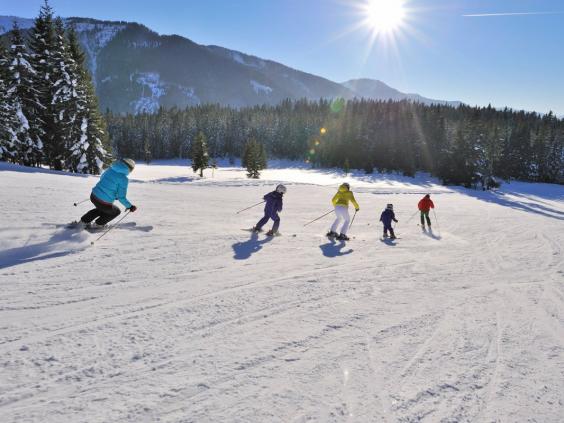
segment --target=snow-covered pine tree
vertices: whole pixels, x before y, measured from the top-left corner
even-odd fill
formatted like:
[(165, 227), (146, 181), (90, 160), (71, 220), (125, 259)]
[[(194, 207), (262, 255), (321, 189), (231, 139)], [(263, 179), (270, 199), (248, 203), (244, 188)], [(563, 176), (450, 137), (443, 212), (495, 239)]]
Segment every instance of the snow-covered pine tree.
[(192, 168), (195, 173), (199, 170), (200, 174), (200, 177), (203, 177), (203, 170), (208, 167), (209, 159), (209, 155), (207, 149), (207, 141), (204, 133), (200, 131), (197, 135), (193, 143), (192, 148), (191, 154), (192, 164)]
[(16, 139), (15, 136), (18, 125), (18, 120), (16, 114), (13, 95), (8, 90), (8, 82), (9, 74), (8, 65), (9, 65), (7, 52), (2, 42), (0, 42), (0, 160), (8, 161), (13, 160), (15, 143)]
[(8, 91), (13, 97), (13, 105), (18, 121), (14, 139), (14, 162), (28, 166), (39, 166), (43, 160), (43, 143), (41, 139), (42, 132), (41, 125), (42, 121), (40, 116), (42, 108), (35, 84), (35, 77), (36, 73), (30, 62), (30, 57), (22, 35), (16, 21), (11, 32), (11, 46), (9, 54), (9, 68)]
[(58, 168), (54, 162), (53, 156), (56, 156), (54, 143), (54, 139), (56, 132), (51, 107), (54, 64), (52, 55), (55, 48), (55, 31), (53, 19), (53, 11), (46, 0), (44, 4), (40, 9), (39, 16), (35, 19), (34, 26), (30, 31), (29, 48), (31, 55), (30, 62), (35, 72), (34, 77), (34, 84), (36, 99), (38, 103), (38, 112), (36, 117), (32, 121), (35, 126), (40, 130), (40, 137), (44, 146), (44, 150), (45, 162), (52, 167)]
[(104, 121), (99, 111), (98, 102), (90, 75), (85, 64), (85, 56), (80, 46), (74, 28), (67, 29), (69, 54), (72, 59), (73, 78), (76, 89), (77, 96), (74, 103), (76, 113), (74, 122), (72, 126), (71, 138), (72, 142), (69, 146), (68, 168), (75, 172), (91, 174), (100, 174), (105, 163), (109, 160), (108, 149), (108, 140)]
[(49, 72), (51, 81), (49, 110), (52, 115), (47, 119), (53, 125), (51, 135), (49, 139), (50, 144), (49, 153), (50, 165), (57, 170), (70, 170), (68, 157), (72, 148), (76, 134), (73, 130), (77, 122), (78, 111), (81, 106), (77, 91), (78, 79), (78, 72), (69, 51), (62, 19), (58, 17), (54, 22), (55, 32), (55, 42), (51, 51), (52, 67)]

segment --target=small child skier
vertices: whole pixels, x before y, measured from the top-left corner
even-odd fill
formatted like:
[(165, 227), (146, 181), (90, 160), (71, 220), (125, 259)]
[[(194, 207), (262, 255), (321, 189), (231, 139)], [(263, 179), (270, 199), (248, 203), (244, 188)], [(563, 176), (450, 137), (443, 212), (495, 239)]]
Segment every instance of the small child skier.
[(397, 222), (399, 221), (395, 218), (395, 214), (393, 210), (393, 204), (387, 204), (386, 209), (382, 213), (380, 218), (380, 222), (382, 222), (384, 226), (383, 233), (383, 237), (386, 238), (388, 237), (388, 231), (390, 234), (390, 239), (396, 239), (394, 231), (392, 227), (392, 221)]
[(263, 197), (265, 201), (264, 216), (252, 229), (253, 232), (261, 232), (263, 226), (267, 223), (270, 218), (274, 221), (272, 229), (267, 232), (267, 236), (274, 236), (278, 234), (278, 230), (280, 223), (280, 218), (278, 214), (283, 210), (283, 196), (287, 190), (284, 185), (278, 185), (275, 191), (268, 193)]

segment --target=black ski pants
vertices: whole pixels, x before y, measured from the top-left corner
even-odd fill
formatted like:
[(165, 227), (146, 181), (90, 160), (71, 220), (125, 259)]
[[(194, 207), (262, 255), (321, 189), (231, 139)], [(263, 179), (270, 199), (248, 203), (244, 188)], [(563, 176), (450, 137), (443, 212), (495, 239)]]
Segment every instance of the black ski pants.
[(272, 230), (275, 234), (277, 232), (280, 224), (280, 218), (277, 212), (272, 212), (274, 213), (270, 214), (265, 210), (265, 214), (263, 218), (256, 224), (255, 228), (258, 230), (262, 229), (262, 227), (270, 220), (268, 219), (272, 219), (274, 223), (273, 224)]
[(429, 228), (431, 225), (431, 220), (429, 216), (429, 210), (425, 211), (421, 211), (421, 226), (424, 226), (425, 224), (425, 219)]
[(104, 202), (100, 200), (91, 193), (90, 201), (94, 204), (95, 208), (86, 213), (81, 219), (82, 222), (87, 223), (91, 223), (95, 218), (98, 225), (104, 225), (117, 217), (121, 213), (120, 209), (116, 206), (112, 204)]

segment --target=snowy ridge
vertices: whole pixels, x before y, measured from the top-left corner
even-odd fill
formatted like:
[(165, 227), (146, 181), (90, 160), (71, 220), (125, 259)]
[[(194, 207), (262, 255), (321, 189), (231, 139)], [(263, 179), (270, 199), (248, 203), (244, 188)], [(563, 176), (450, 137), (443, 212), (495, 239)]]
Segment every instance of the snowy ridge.
[(94, 84), (97, 85), (97, 57), (101, 50), (120, 32), (126, 28), (126, 25), (118, 24), (97, 24), (85, 22), (74, 22), (72, 20), (65, 20), (72, 24), (76, 31), (87, 57)]
[(14, 20), (16, 21), (20, 29), (24, 30), (32, 28), (34, 25), (34, 19), (23, 18), (12, 16), (0, 16), (0, 35), (4, 34), (12, 30)]
[(240, 53), (236, 51), (231, 51), (231, 56), (233, 59), (235, 61), (246, 66), (259, 69), (263, 68), (267, 65), (266, 64), (263, 60), (257, 59), (253, 62), (249, 62), (244, 59), (241, 53)]
[[(257, 422), (487, 422), (491, 421), (561, 423), (564, 407), (564, 259), (564, 200), (561, 185), (512, 183), (493, 193), (441, 186), (423, 174), (414, 179), (393, 175), (353, 175), (274, 163), (261, 180), (247, 180), (242, 169), (222, 167), (201, 181), (184, 161), (137, 165), (133, 176), (127, 196), (140, 208), (93, 248), (89, 244), (97, 235), (66, 230), (56, 225), (75, 219), (91, 207), (88, 203), (74, 209), (72, 202), (87, 197), (98, 178), (0, 164), (0, 200), (3, 205), (0, 227), (0, 347), (1, 359), (0, 422), (212, 422), (226, 421)], [(304, 228), (305, 223), (329, 210), (338, 182), (349, 179), (361, 208), (350, 231), (351, 242), (332, 242), (324, 237), (332, 216)], [(287, 184), (280, 236), (273, 239), (240, 230), (251, 227), (262, 215), (262, 205), (238, 215), (234, 212), (257, 202), (276, 185), (275, 179)], [(432, 190), (438, 221), (433, 215), (433, 231), (422, 232), (411, 219), (421, 194)], [(379, 214), (387, 203), (394, 203), (400, 237), (397, 242), (380, 242)]]

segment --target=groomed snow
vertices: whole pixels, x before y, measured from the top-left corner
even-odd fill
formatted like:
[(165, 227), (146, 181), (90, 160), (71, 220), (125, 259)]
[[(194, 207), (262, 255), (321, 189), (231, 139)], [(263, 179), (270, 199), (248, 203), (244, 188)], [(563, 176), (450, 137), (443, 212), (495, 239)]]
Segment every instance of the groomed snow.
[[(240, 168), (223, 167), (200, 181), (183, 161), (136, 166), (128, 196), (140, 209), (98, 244), (89, 246), (95, 235), (62, 229), (58, 225), (77, 218), (89, 208), (87, 203), (73, 208), (73, 202), (86, 198), (98, 178), (0, 164), (0, 287), (0, 422), (416, 422), (561, 422), (564, 411), (564, 193), (563, 186), (513, 183), (495, 193), (443, 187), (423, 174), (414, 179), (397, 176), (353, 174), (345, 178), (338, 170), (317, 171), (281, 162), (272, 164), (260, 180), (247, 180)], [(330, 217), (304, 228), (305, 223), (331, 209), (330, 200), (339, 182), (351, 182), (361, 209), (349, 234), (356, 238), (346, 243), (330, 243), (323, 235), (331, 222)], [(240, 231), (253, 225), (261, 215), (261, 207), (236, 215), (236, 211), (257, 202), (280, 181), (288, 184), (280, 236), (272, 239)], [(424, 192), (431, 192), (438, 211), (432, 234), (424, 234), (410, 218)], [(394, 245), (380, 242), (379, 213), (390, 202), (395, 205), (400, 239)]]

